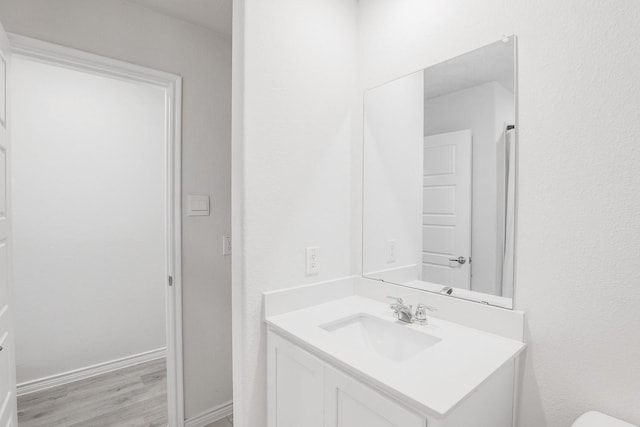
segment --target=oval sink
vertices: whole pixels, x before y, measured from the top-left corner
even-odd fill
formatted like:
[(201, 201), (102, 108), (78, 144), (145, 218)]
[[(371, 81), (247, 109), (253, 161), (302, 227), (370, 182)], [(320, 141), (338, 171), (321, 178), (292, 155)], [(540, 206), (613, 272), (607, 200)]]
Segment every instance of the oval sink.
[(392, 323), (364, 313), (359, 313), (324, 324), (319, 326), (349, 346), (358, 346), (364, 350), (368, 349), (385, 358), (397, 362), (402, 362), (408, 360), (422, 351), (440, 342), (440, 338), (408, 328), (409, 324)]

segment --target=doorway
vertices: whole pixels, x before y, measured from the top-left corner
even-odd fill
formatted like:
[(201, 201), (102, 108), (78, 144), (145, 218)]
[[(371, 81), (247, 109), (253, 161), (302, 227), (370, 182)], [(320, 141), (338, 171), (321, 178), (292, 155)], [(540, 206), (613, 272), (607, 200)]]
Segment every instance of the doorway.
[[(95, 386), (104, 399), (106, 389), (132, 390), (130, 394), (113, 397), (113, 402), (128, 402), (131, 417), (150, 417), (149, 424), (183, 425), (180, 251), (180, 77), (22, 37), (12, 36), (13, 66), (13, 157), (12, 161), (14, 237), (13, 267), (16, 328), (16, 352), (19, 412), (28, 413), (19, 406), (37, 393), (59, 393), (56, 398), (68, 406), (48, 422), (54, 423), (67, 412), (83, 412), (69, 409), (79, 396), (87, 396), (87, 388), (74, 395), (73, 387)], [(101, 416), (84, 400), (84, 418), (76, 421), (89, 423)], [(137, 415), (134, 400), (146, 400), (148, 413)], [(122, 385), (116, 382), (126, 377), (139, 379)], [(36, 409), (31, 415), (40, 419), (44, 415)], [(109, 410), (104, 401), (97, 406)]]

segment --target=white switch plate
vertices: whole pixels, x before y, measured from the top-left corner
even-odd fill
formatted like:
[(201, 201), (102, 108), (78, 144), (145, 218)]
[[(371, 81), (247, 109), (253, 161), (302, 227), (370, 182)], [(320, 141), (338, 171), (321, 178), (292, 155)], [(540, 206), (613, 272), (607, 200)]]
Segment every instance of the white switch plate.
[(231, 236), (223, 236), (223, 240), (222, 244), (223, 244), (222, 254), (225, 256), (231, 255), (232, 251), (232, 241)]
[(387, 242), (386, 255), (386, 262), (388, 263), (392, 263), (397, 261), (397, 241), (395, 240), (388, 240)]
[(187, 213), (188, 216), (208, 216), (210, 213), (210, 201), (208, 195), (189, 195), (187, 199), (188, 210)]
[(320, 269), (319, 260), (319, 253), (320, 247), (306, 247), (306, 275), (315, 275), (319, 274)]

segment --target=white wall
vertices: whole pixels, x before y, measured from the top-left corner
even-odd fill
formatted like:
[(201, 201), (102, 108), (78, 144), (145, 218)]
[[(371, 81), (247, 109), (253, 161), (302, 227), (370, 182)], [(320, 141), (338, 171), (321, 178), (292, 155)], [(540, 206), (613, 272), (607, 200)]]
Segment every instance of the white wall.
[[(350, 183), (351, 163), (352, 111), (359, 102), (356, 97), (356, 3), (342, 0), (273, 0), (235, 0), (234, 34), (240, 35), (234, 41), (234, 90), (234, 167), (234, 338), (235, 421), (235, 426), (256, 427), (265, 425), (265, 329), (262, 323), (262, 292), (351, 274), (352, 193)], [(309, 246), (320, 246), (320, 275), (305, 276), (305, 248)]]
[(12, 123), (14, 147), (12, 159), (14, 235), (13, 266), (15, 306), (17, 379), (21, 383), (165, 347), (164, 151), (165, 105), (164, 92), (159, 88), (127, 82), (27, 60), (15, 59), (12, 63), (13, 119)]
[[(399, 282), (420, 279), (419, 272), (422, 261), (422, 212), (424, 136), (424, 74), (420, 71), (367, 91), (364, 96), (364, 165), (364, 210), (366, 214), (363, 226), (363, 272), (368, 273), (392, 270), (385, 275), (385, 279), (398, 283), (398, 277), (388, 276), (399, 268), (408, 269), (415, 275)], [(395, 262), (389, 259), (388, 241), (395, 241), (396, 247)], [(382, 277), (379, 273), (369, 277)]]
[(107, 1), (93, 0), (0, 0), (0, 20), (8, 31), (178, 74), (183, 77), (183, 157), (182, 172), (184, 201), (189, 193), (208, 194), (212, 197), (212, 215), (208, 217), (183, 217), (183, 316), (186, 416), (190, 417), (231, 399), (231, 313), (230, 258), (221, 255), (221, 236), (230, 232), (230, 117), (231, 61), (230, 40), (204, 28), (167, 16), (122, 0)]
[[(475, 1), (425, 2), (421, 0), (360, 0), (359, 7), (361, 86), (370, 87), (480, 47), (515, 32), (519, 37), (519, 179), (516, 307), (527, 312), (527, 349), (519, 427), (568, 426), (580, 412), (596, 408), (640, 424), (637, 385), (640, 369), (637, 327), (640, 322), (640, 268), (635, 259), (640, 251), (639, 183), (640, 87), (636, 72), (640, 63), (640, 4), (632, 0), (512, 1)], [(264, 380), (263, 337), (260, 322), (260, 291), (310, 281), (303, 274), (303, 248), (318, 229), (325, 233), (335, 256), (323, 260), (323, 278), (343, 274), (349, 244), (342, 238), (351, 231), (327, 225), (352, 220), (353, 229), (358, 230), (359, 192), (355, 191), (350, 215), (340, 198), (349, 186), (344, 180), (338, 192), (318, 191), (315, 199), (331, 203), (332, 210), (308, 209), (307, 182), (316, 178), (324, 187), (334, 183), (321, 173), (333, 165), (336, 181), (344, 175), (343, 159), (323, 155), (336, 136), (328, 118), (348, 109), (346, 81), (336, 77), (336, 67), (346, 74), (352, 67), (351, 59), (341, 57), (351, 42), (349, 27), (316, 11), (317, 2), (280, 1), (262, 5), (256, 0), (236, 0), (243, 37), (236, 46), (239, 75), (236, 111), (245, 113), (236, 123), (237, 182), (245, 184), (236, 201), (236, 239), (245, 250), (235, 271), (234, 329), (235, 379), (245, 390), (235, 390), (242, 406), (237, 421), (239, 426), (258, 426), (264, 423)], [(358, 188), (360, 172), (359, 139), (353, 139), (351, 188)], [(352, 232), (352, 272), (357, 272), (360, 239)], [(264, 253), (277, 236), (281, 241), (270, 253)], [(335, 56), (317, 55), (329, 47), (335, 48)], [(336, 6), (335, 2), (324, 2), (326, 8)]]
[(424, 110), (424, 134), (430, 135), (467, 129), (472, 130), (473, 176), (472, 238), (472, 277), (471, 290), (484, 293), (499, 294), (499, 283), (501, 272), (501, 247), (498, 243), (502, 238), (504, 226), (496, 221), (503, 193), (498, 198), (498, 159), (497, 152), (504, 130), (504, 123), (514, 123), (514, 108), (512, 95), (509, 109), (509, 99), (503, 92), (509, 92), (497, 83), (491, 82), (426, 100)]
[(640, 323), (640, 264), (636, 261), (640, 250), (640, 201), (638, 165), (640, 161), (640, 81), (637, 76), (640, 65), (640, 3), (633, 0), (530, 1), (462, 0), (429, 3), (421, 0), (360, 0), (360, 53), (363, 87), (370, 87), (496, 41), (506, 34), (518, 34), (519, 100), (519, 172), (515, 307), (526, 312), (526, 335), (529, 346), (526, 354), (519, 427), (566, 427), (582, 412), (595, 408), (640, 425), (638, 381), (640, 374), (638, 327)]

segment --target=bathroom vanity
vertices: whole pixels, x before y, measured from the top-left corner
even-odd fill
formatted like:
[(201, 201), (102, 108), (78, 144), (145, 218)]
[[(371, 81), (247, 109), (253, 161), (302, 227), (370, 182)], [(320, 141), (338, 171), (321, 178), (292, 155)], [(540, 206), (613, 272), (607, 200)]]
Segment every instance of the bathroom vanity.
[[(295, 292), (331, 295), (331, 289), (324, 292), (315, 288), (329, 285), (321, 285), (273, 293), (265, 299), (266, 322), (268, 326), (268, 426), (343, 427), (425, 427), (512, 427), (516, 357), (524, 348), (523, 342), (428, 315), (426, 326), (397, 321), (389, 304), (370, 295), (346, 294), (333, 300), (313, 305), (315, 297), (301, 298)], [(270, 305), (280, 306), (283, 299), (297, 300), (301, 305), (275, 310)], [(369, 279), (352, 278), (360, 283), (359, 288), (380, 286)], [(448, 303), (473, 304), (448, 298)], [(438, 304), (437, 300), (429, 300), (429, 304)]]
[(516, 175), (516, 40), (513, 36), (369, 89), (364, 93), (363, 164), (362, 276), (283, 291), (265, 295), (265, 320), (268, 326), (268, 427), (513, 427), (518, 354), (523, 350), (523, 314), (513, 309)]

